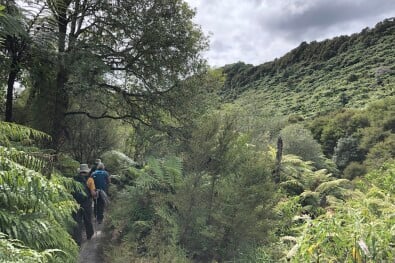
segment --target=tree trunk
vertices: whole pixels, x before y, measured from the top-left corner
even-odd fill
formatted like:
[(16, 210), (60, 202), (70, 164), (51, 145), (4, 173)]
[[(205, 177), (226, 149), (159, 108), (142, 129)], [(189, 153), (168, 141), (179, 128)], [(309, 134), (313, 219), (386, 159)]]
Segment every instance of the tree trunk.
[(52, 124), (51, 135), (53, 139), (53, 145), (54, 149), (58, 150), (63, 142), (65, 123), (64, 124), (65, 118), (65, 114), (67, 110), (69, 101), (68, 96), (65, 85), (67, 81), (67, 74), (66, 69), (64, 65), (64, 59), (60, 54), (60, 59), (58, 67), (58, 71), (56, 81), (55, 104), (53, 114), (53, 120)]
[(282, 158), (283, 142), (281, 137), (279, 135), (277, 143), (276, 163), (276, 166), (274, 172), (274, 179), (275, 183), (279, 183), (280, 182), (280, 178), (281, 162)]
[(216, 175), (212, 175), (211, 186), (210, 193), (210, 197), (208, 207), (207, 225), (210, 225), (212, 222), (212, 212), (214, 200), (215, 190), (215, 185), (217, 178), (217, 176)]
[(65, 114), (68, 108), (69, 100), (68, 95), (66, 89), (66, 84), (68, 77), (68, 71), (66, 67), (65, 60), (66, 41), (67, 27), (67, 14), (66, 12), (67, 8), (62, 9), (57, 16), (59, 33), (58, 40), (58, 64), (56, 80), (56, 84), (55, 99), (54, 97), (55, 104), (52, 119), (52, 123), (51, 134), (53, 141), (52, 147), (56, 150), (60, 148), (64, 138), (64, 130)]
[(8, 122), (12, 122), (13, 120), (13, 101), (14, 89), (14, 85), (17, 75), (19, 71), (18, 64), (17, 60), (14, 58), (11, 65), (11, 69), (8, 76), (7, 87), (6, 105), (5, 116), (5, 121)]
[(202, 174), (196, 174), (194, 179), (193, 186), (193, 187), (190, 192), (188, 207), (185, 214), (183, 223), (181, 227), (180, 236), (180, 243), (184, 246), (185, 246), (191, 237), (192, 230), (191, 226), (196, 223), (194, 222), (195, 218), (192, 217), (193, 211), (193, 209), (196, 205), (196, 195), (195, 193), (199, 190), (198, 188), (200, 184), (200, 181)]

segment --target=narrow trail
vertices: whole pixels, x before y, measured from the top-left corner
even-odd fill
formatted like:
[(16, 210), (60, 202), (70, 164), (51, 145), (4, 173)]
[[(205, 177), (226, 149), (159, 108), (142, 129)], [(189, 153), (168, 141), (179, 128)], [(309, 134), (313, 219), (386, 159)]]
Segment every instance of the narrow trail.
[(95, 233), (91, 239), (92, 240), (87, 240), (85, 239), (80, 248), (79, 263), (100, 263), (104, 261), (101, 257), (100, 252), (100, 247), (102, 244), (102, 240), (104, 236), (103, 228), (103, 224), (99, 224), (95, 223), (94, 225)]

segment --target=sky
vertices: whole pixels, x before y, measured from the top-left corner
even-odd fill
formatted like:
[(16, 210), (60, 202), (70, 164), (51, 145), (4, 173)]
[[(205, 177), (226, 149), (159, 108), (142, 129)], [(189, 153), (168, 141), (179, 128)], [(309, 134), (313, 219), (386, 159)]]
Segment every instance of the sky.
[(218, 67), (240, 61), (251, 64), (257, 65), (280, 57), (304, 41), (309, 42), (314, 40), (318, 41), (342, 35), (348, 35), (359, 32), (366, 27), (372, 28), (379, 22), (387, 18), (395, 17), (395, 0), (186, 0), (192, 8), (196, 8), (197, 13), (194, 19), (195, 23), (201, 26), (204, 33), (210, 37), (210, 49), (203, 54), (211, 66)]

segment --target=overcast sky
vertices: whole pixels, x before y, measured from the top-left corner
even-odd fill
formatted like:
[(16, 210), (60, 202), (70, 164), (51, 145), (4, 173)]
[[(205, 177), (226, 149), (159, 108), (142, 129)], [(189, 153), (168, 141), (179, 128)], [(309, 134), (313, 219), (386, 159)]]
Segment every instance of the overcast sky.
[(361, 31), (365, 27), (371, 27), (386, 18), (395, 17), (395, 0), (185, 0), (198, 11), (194, 22), (200, 25), (205, 33), (210, 35), (210, 50), (204, 54), (211, 66), (220, 66), (241, 61), (257, 65), (283, 55), (287, 52), (296, 47), (303, 41), (322, 40), (341, 35), (347, 35)]

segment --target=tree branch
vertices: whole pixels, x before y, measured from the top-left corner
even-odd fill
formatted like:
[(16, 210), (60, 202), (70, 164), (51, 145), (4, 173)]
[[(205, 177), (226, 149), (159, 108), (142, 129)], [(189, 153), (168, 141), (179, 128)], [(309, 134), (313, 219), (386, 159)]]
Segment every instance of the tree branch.
[(120, 87), (112, 85), (105, 83), (100, 83), (99, 86), (100, 87), (113, 90), (114, 91), (120, 94), (125, 95), (131, 97), (135, 97), (144, 98), (148, 96), (146, 94), (138, 93), (132, 93), (126, 90), (120, 88)]
[(138, 121), (147, 126), (151, 127), (152, 125), (144, 121), (140, 118), (136, 116), (130, 114), (126, 114), (121, 116), (117, 116), (109, 115), (105, 112), (102, 114), (98, 116), (93, 115), (88, 112), (82, 111), (70, 111), (72, 112), (67, 112), (64, 114), (65, 116), (74, 115), (84, 115), (91, 119), (97, 119), (95, 120), (101, 119), (105, 119), (122, 120), (133, 119)]

